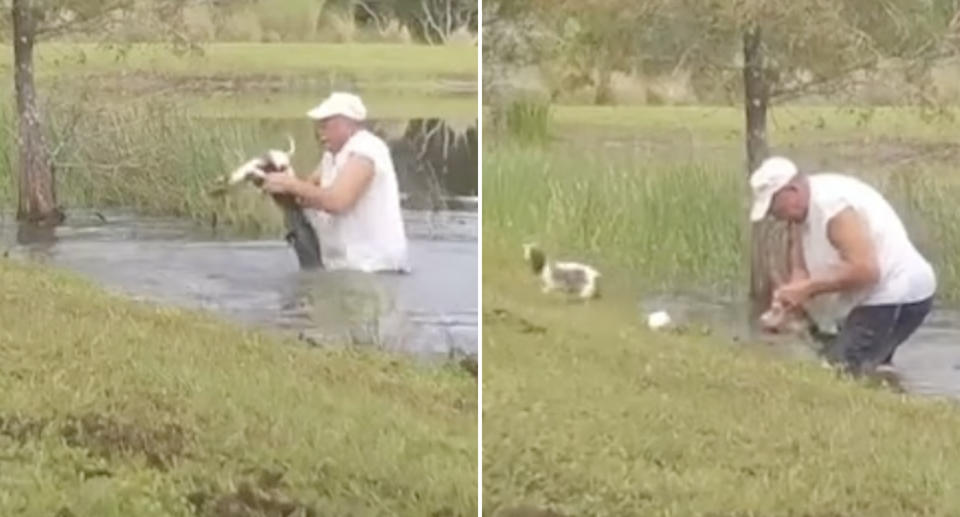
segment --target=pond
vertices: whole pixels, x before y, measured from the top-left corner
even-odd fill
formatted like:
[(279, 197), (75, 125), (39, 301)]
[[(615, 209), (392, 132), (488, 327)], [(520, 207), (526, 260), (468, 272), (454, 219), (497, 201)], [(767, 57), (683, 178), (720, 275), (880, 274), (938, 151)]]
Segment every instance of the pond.
[[(899, 389), (912, 393), (960, 398), (960, 312), (954, 307), (935, 302), (934, 308), (924, 323), (910, 339), (898, 348), (893, 361), (895, 369), (890, 379), (894, 381)], [(777, 338), (759, 338), (748, 326), (748, 305), (730, 300), (712, 299), (708, 296), (680, 295), (653, 295), (640, 301), (638, 307), (641, 316), (656, 310), (666, 310), (679, 322), (688, 324), (694, 328), (698, 326), (708, 328), (716, 335), (725, 338), (731, 343), (755, 343), (778, 356), (804, 360), (816, 360), (814, 351), (810, 346), (797, 340)]]

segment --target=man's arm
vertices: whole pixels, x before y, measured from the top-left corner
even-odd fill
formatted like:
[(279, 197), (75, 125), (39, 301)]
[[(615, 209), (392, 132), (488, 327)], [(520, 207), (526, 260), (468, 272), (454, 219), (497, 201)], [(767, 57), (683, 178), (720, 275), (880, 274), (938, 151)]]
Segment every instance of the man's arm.
[(323, 168), (323, 163), (317, 166), (315, 170), (306, 178), (307, 181), (315, 185), (320, 186), (322, 182)]
[(809, 278), (809, 272), (808, 272), (803, 258), (801, 229), (799, 224), (795, 223), (789, 223), (787, 231), (788, 245), (787, 267), (789, 272), (789, 282), (793, 282)]
[(828, 239), (837, 248), (842, 260), (842, 264), (824, 277), (810, 279), (809, 292), (811, 296), (829, 292), (860, 288), (876, 283), (879, 279), (879, 268), (875, 250), (869, 236), (869, 232), (866, 224), (853, 209), (848, 207), (837, 214), (828, 222)]
[(333, 183), (325, 189), (310, 181), (298, 182), (291, 193), (298, 197), (301, 205), (336, 214), (345, 212), (352, 208), (371, 182), (374, 174), (374, 166), (372, 161), (365, 157), (354, 155), (349, 158)]

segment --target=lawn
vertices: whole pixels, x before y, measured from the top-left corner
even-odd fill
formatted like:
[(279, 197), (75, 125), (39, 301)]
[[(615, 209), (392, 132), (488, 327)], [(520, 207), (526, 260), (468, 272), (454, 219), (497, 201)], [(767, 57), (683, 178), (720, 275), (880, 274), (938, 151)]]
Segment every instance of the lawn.
[(255, 331), (235, 328), (203, 315), (127, 301), (68, 274), (7, 260), (0, 263), (4, 288), (0, 294), (0, 387), (4, 394), (0, 410), (0, 514), (100, 516), (285, 515), (298, 508), (314, 512), (300, 515), (477, 515), (477, 387), (475, 379), (453, 366), (426, 364), (407, 357), (359, 349), (314, 349)]
[(960, 479), (960, 411), (951, 403), (896, 394), (884, 387), (838, 378), (812, 361), (788, 360), (763, 348), (739, 346), (716, 337), (652, 333), (644, 328), (630, 279), (621, 274), (606, 274), (607, 295), (588, 304), (570, 303), (541, 293), (536, 279), (523, 264), (519, 250), (483, 242), (483, 507), (485, 515), (630, 515), (897, 516), (908, 515), (953, 516), (960, 502), (956, 479)]

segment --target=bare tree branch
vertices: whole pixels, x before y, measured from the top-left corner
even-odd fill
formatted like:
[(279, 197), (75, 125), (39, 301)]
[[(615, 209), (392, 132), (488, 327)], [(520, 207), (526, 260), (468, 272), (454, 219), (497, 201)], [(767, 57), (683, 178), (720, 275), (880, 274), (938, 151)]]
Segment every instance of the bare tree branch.
[(422, 11), (424, 15), (423, 20), (425, 20), (424, 24), (425, 32), (426, 33), (432, 30), (439, 36), (441, 42), (445, 42), (445, 34), (436, 21), (433, 16), (431, 7), (428, 0), (421, 0), (420, 3)]
[(378, 31), (383, 32), (386, 30), (387, 23), (385, 19), (387, 17), (381, 15), (369, 6), (365, 0), (355, 0), (353, 4), (364, 10), (368, 16), (369, 16), (373, 19)]

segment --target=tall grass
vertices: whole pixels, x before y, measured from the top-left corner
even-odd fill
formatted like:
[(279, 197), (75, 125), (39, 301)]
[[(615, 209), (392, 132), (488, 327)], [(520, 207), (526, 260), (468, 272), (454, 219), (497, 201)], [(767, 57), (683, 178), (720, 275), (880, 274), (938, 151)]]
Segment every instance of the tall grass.
[(311, 41), (315, 39), (318, 20), (324, 9), (325, 0), (285, 0), (281, 2), (260, 3), (254, 4), (252, 8), (264, 30), (271, 31), (283, 40)]
[(483, 227), (485, 244), (518, 247), (522, 240), (539, 240), (550, 253), (587, 256), (611, 267), (630, 268), (632, 276), (649, 285), (708, 284), (717, 289), (733, 289), (743, 277), (741, 251), (745, 227), (741, 223), (744, 195), (741, 173), (692, 162), (681, 164), (648, 163), (628, 158), (613, 160), (601, 151), (583, 152), (555, 149), (533, 149), (510, 146), (486, 152), (484, 157), (483, 198)]
[[(263, 151), (263, 143), (272, 141), (256, 125), (226, 120), (209, 121), (197, 118), (170, 104), (149, 104), (108, 109), (88, 109), (76, 105), (68, 110), (54, 110), (48, 114), (45, 127), (49, 129), (49, 140), (55, 153), (58, 199), (67, 209), (86, 208), (95, 209), (130, 208), (142, 214), (179, 217), (216, 225), (240, 232), (254, 234), (280, 231), (283, 216), (266, 196), (260, 195), (256, 190), (239, 188), (228, 196), (216, 198), (207, 194), (217, 179), (250, 157)], [(16, 161), (13, 143), (13, 118), (5, 114), (0, 121), (6, 132), (0, 140), (0, 198), (10, 205), (15, 199), (16, 182), (13, 173)], [(285, 147), (285, 141), (272, 144)]]
[(530, 99), (518, 99), (503, 105), (499, 105), (492, 111), (493, 127), (504, 134), (515, 142), (531, 144), (539, 144), (546, 143), (550, 137), (550, 126), (552, 111), (549, 102)]
[[(502, 145), (487, 148), (484, 155), (483, 198), (484, 247), (492, 246), (489, 258), (496, 261), (499, 253), (518, 253), (520, 242), (538, 239), (555, 257), (585, 257), (612, 270), (628, 269), (630, 278), (650, 288), (708, 290), (724, 294), (740, 294), (747, 287), (749, 228), (745, 217), (749, 193), (740, 163), (710, 163), (693, 160), (669, 161), (613, 148), (552, 145), (545, 147)], [(884, 192), (901, 215), (915, 243), (934, 264), (940, 281), (940, 297), (956, 301), (960, 295), (960, 218), (953, 205), (960, 191), (960, 178), (950, 168), (931, 164), (898, 169), (886, 175), (870, 175), (863, 178)]]
[(960, 196), (960, 178), (952, 167), (938, 165), (909, 170), (904, 170), (892, 175), (881, 187), (902, 214), (911, 237), (922, 253), (932, 260), (940, 288), (939, 296), (952, 301), (960, 300), (960, 215), (956, 208), (956, 201)]

